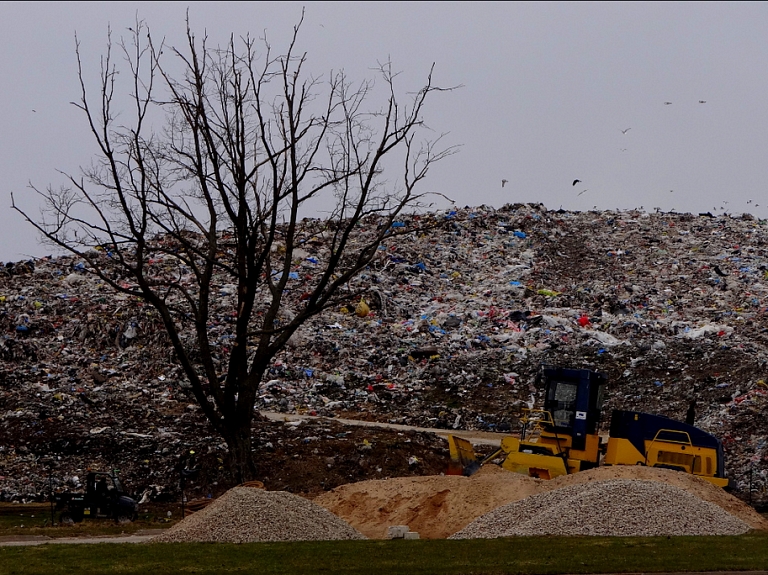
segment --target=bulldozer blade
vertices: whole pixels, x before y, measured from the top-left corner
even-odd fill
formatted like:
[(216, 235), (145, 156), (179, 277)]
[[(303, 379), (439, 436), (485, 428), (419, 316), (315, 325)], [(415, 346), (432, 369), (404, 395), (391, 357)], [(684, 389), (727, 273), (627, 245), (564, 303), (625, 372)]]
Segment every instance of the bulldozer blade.
[(467, 440), (450, 434), (447, 439), (449, 445), (449, 449), (451, 460), (447, 474), (470, 476), (480, 468), (480, 463), (477, 459), (472, 444)]

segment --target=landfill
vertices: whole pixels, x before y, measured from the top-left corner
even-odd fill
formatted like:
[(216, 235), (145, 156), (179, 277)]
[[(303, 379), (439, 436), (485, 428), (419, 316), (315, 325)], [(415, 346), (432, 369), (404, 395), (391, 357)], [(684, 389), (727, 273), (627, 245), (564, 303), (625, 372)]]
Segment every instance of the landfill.
[[(256, 410), (360, 419), (425, 427), (508, 432), (517, 430), (522, 407), (542, 401), (536, 376), (542, 364), (595, 369), (608, 374), (604, 428), (612, 408), (645, 411), (684, 420), (693, 406), (696, 425), (723, 440), (727, 472), (736, 495), (755, 506), (768, 506), (768, 446), (766, 365), (768, 361), (768, 222), (749, 215), (549, 210), (541, 204), (511, 204), (498, 208), (482, 206), (406, 215), (395, 223), (399, 232), (421, 226), (422, 232), (385, 239), (371, 265), (350, 283), (347, 302), (308, 321), (276, 358), (259, 390)], [(150, 497), (178, 491), (178, 469), (185, 457), (222, 461), (226, 449), (196, 408), (156, 313), (141, 300), (115, 293), (89, 273), (85, 262), (69, 255), (5, 263), (0, 269), (0, 499), (14, 501), (41, 498), (51, 483), (77, 485), (92, 462), (116, 466), (131, 478), (133, 489)], [(284, 317), (288, 318), (329, 254), (321, 220), (305, 221), (303, 248), (295, 253)], [(215, 319), (208, 328), (220, 359), (229, 354), (235, 291), (228, 278), (216, 276)], [(279, 432), (320, 448), (343, 431), (319, 432), (312, 425), (293, 431), (256, 422), (266, 434)], [(376, 458), (387, 454), (370, 440), (351, 451), (371, 461), (353, 480), (378, 478)], [(416, 475), (428, 453), (442, 454), (422, 438), (400, 469)], [(266, 470), (276, 442), (257, 434), (256, 448)], [(170, 256), (152, 262), (159, 272), (180, 272), (178, 260)], [(381, 222), (372, 217), (362, 224), (373, 232)]]

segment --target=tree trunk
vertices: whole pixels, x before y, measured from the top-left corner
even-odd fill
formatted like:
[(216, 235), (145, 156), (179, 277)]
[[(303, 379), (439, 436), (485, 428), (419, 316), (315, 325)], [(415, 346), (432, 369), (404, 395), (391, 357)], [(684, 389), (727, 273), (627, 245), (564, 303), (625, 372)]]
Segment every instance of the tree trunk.
[(231, 426), (225, 438), (229, 451), (227, 458), (227, 463), (232, 477), (237, 483), (241, 483), (254, 480), (256, 476), (256, 466), (253, 459), (251, 432), (251, 420), (244, 422), (239, 422)]

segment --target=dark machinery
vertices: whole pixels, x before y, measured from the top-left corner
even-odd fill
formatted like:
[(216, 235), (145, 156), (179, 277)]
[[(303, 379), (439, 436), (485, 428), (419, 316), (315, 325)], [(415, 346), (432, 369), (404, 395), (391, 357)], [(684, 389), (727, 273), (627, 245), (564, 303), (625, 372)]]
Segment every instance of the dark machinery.
[(661, 416), (629, 411), (613, 411), (609, 438), (603, 443), (598, 433), (601, 418), (606, 376), (592, 370), (545, 367), (542, 371), (545, 387), (544, 409), (525, 408), (521, 421), (523, 426), (520, 437), (504, 437), (499, 449), (481, 461), (477, 459), (469, 441), (453, 436), (449, 436), (449, 446), (454, 469), (470, 474), (488, 461), (502, 459), (501, 466), (508, 470), (544, 479), (578, 472), (601, 465), (643, 465), (673, 469), (694, 474), (722, 487), (728, 484), (724, 471), (722, 444), (717, 438), (693, 426)]
[(53, 498), (56, 508), (60, 513), (59, 519), (61, 524), (70, 524), (82, 521), (85, 517), (113, 519), (118, 522), (127, 522), (135, 520), (138, 515), (138, 506), (135, 500), (128, 496), (115, 472), (89, 472), (86, 477), (85, 492), (72, 492), (54, 493)]

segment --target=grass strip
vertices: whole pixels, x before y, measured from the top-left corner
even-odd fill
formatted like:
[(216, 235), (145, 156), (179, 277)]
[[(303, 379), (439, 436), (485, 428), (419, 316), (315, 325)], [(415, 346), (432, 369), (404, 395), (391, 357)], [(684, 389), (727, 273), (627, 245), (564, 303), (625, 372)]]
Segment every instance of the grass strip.
[(768, 570), (768, 533), (753, 533), (741, 536), (648, 538), (618, 537), (523, 537), (506, 539), (449, 541), (442, 540), (309, 542), (234, 544), (132, 544), (46, 545), (31, 547), (0, 547), (0, 573), (11, 575), (74, 573), (81, 575), (106, 574), (248, 573), (297, 575), (325, 573), (344, 574), (415, 575), (524, 574), (654, 572), (740, 570)]

